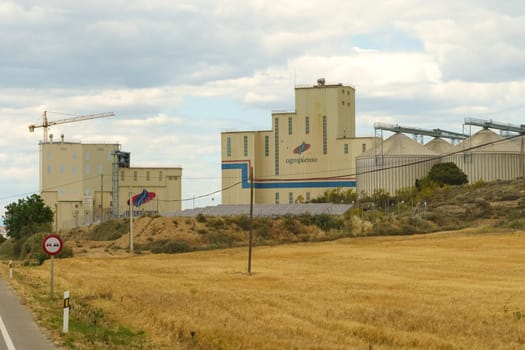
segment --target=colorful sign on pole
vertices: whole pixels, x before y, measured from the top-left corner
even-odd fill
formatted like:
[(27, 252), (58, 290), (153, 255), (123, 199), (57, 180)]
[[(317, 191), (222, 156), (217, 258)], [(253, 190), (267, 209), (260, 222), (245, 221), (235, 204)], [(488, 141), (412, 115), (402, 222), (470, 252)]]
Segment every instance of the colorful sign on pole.
[[(145, 188), (141, 193), (137, 194), (132, 197), (132, 202), (134, 206), (139, 207), (144, 204), (150, 201), (156, 197), (156, 193), (154, 192), (148, 192)], [(128, 206), (129, 204), (129, 199), (127, 202)]]

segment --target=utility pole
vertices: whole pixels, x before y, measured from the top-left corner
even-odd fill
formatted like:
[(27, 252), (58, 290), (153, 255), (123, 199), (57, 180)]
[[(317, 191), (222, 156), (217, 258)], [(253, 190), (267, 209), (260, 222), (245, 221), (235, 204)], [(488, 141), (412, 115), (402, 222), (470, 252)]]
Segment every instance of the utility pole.
[(525, 134), (521, 134), (521, 148), (520, 152), (521, 168), (521, 177), (523, 181), (524, 185), (525, 183), (525, 164), (524, 152), (523, 138), (525, 137)]
[(130, 222), (130, 235), (129, 239), (130, 249), (130, 253), (133, 254), (133, 208), (132, 197), (132, 193), (130, 190), (129, 195), (129, 204)]
[(250, 179), (250, 219), (249, 240), (248, 262), (248, 274), (251, 274), (251, 270), (252, 250), (253, 226), (253, 212), (254, 190), (253, 168), (253, 166), (252, 165), (250, 168), (250, 175), (249, 173)]
[(101, 224), (103, 221), (103, 174), (100, 175), (101, 179), (101, 197), (101, 203), (100, 207), (101, 207), (100, 211), (101, 217)]
[(55, 203), (55, 233), (59, 234), (58, 233), (58, 203)]

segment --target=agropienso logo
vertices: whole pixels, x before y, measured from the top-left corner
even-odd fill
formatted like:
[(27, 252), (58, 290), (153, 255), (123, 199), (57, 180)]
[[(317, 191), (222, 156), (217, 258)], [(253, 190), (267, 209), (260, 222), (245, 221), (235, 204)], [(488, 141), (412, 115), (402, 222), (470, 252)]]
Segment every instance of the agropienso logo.
[(297, 155), (297, 157), (296, 157), (285, 159), (286, 164), (292, 165), (295, 164), (312, 163), (316, 163), (318, 162), (318, 158), (307, 157), (301, 156), (302, 154), (303, 153), (310, 149), (311, 145), (303, 141), (300, 145), (293, 149), (293, 153)]
[(311, 146), (311, 145), (306, 143), (303, 141), (301, 145), (297, 146), (293, 151), (294, 155), (295, 154), (301, 155), (302, 153), (307, 151)]

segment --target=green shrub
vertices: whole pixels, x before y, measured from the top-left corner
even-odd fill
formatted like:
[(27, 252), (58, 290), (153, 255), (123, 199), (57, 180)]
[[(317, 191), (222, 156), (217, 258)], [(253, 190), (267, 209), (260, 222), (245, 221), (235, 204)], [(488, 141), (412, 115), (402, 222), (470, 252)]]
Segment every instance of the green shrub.
[(207, 221), (207, 226), (216, 230), (219, 230), (225, 228), (225, 221), (220, 217), (215, 217), (213, 218), (209, 218)]
[(11, 259), (15, 257), (14, 252), (14, 246), (15, 242), (13, 239), (9, 239), (0, 244), (0, 257), (7, 258)]
[(458, 185), (467, 184), (468, 180), (467, 176), (455, 163), (451, 162), (445, 162), (436, 164), (432, 167), (428, 175), (428, 178), (442, 186), (445, 184), (454, 185)]
[(299, 228), (298, 222), (295, 218), (289, 215), (285, 215), (287, 216), (283, 216), (281, 222), (281, 226), (284, 230), (296, 235), (300, 233), (301, 231), (300, 226)]
[(86, 238), (91, 240), (98, 241), (102, 241), (115, 240), (121, 237), (125, 233), (129, 232), (129, 220), (110, 220), (97, 225), (94, 229), (89, 232)]
[(192, 250), (190, 246), (187, 242), (183, 241), (165, 240), (161, 240), (159, 241), (155, 241), (151, 243), (149, 247), (151, 252), (156, 254), (163, 253), (169, 254), (180, 253), (188, 252)]
[(240, 215), (242, 216), (237, 217), (235, 221), (236, 226), (242, 230), (247, 231), (250, 229), (251, 221), (249, 216), (245, 215)]
[(201, 229), (197, 229), (196, 232), (201, 235), (204, 235), (208, 233), (208, 230), (204, 228), (199, 228)]
[(328, 231), (333, 229), (338, 230), (343, 228), (344, 226), (344, 220), (341, 218), (337, 216), (326, 214), (318, 214), (313, 217), (314, 222), (316, 226), (325, 231)]
[(203, 223), (207, 221), (207, 220), (206, 216), (201, 213), (199, 213), (195, 218), (197, 222)]
[(271, 239), (272, 237), (271, 233), (272, 225), (272, 220), (266, 217), (257, 217), (254, 221), (253, 226), (254, 224), (254, 230), (256, 234), (256, 237), (265, 240)]
[(234, 242), (234, 238), (223, 233), (217, 232), (213, 232), (208, 234), (208, 241), (209, 243), (221, 248), (232, 247)]

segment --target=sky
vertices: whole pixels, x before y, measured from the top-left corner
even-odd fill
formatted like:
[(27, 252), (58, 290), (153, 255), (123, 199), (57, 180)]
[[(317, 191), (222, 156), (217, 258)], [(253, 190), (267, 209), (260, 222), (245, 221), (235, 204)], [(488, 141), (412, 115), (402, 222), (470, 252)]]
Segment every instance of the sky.
[(520, 125), (525, 123), (525, 3), (521, 0), (444, 0), (429, 2), (410, 0), (370, 1), (338, 0), (289, 0), (285, 2), (254, 0), (133, 1), (0, 0), (0, 120), (4, 126), (0, 144), (0, 215), (4, 213), (5, 205), (39, 192), (39, 142), (42, 138), (42, 128), (29, 133), (28, 124), (42, 124), (42, 112), (47, 109), (50, 121), (78, 115), (112, 112), (117, 116), (53, 126), (49, 132), (57, 136), (63, 134), (66, 141), (99, 142), (119, 142), (123, 151), (131, 152), (131, 166), (179, 166), (183, 168), (182, 184), (183, 208), (220, 204), (221, 175), (220, 136), (221, 131), (271, 129), (271, 110), (294, 110), (294, 85), (314, 84), (319, 77), (327, 82), (349, 84), (356, 88), (357, 136), (373, 136), (375, 122), (462, 132), (465, 118), (476, 118)]

